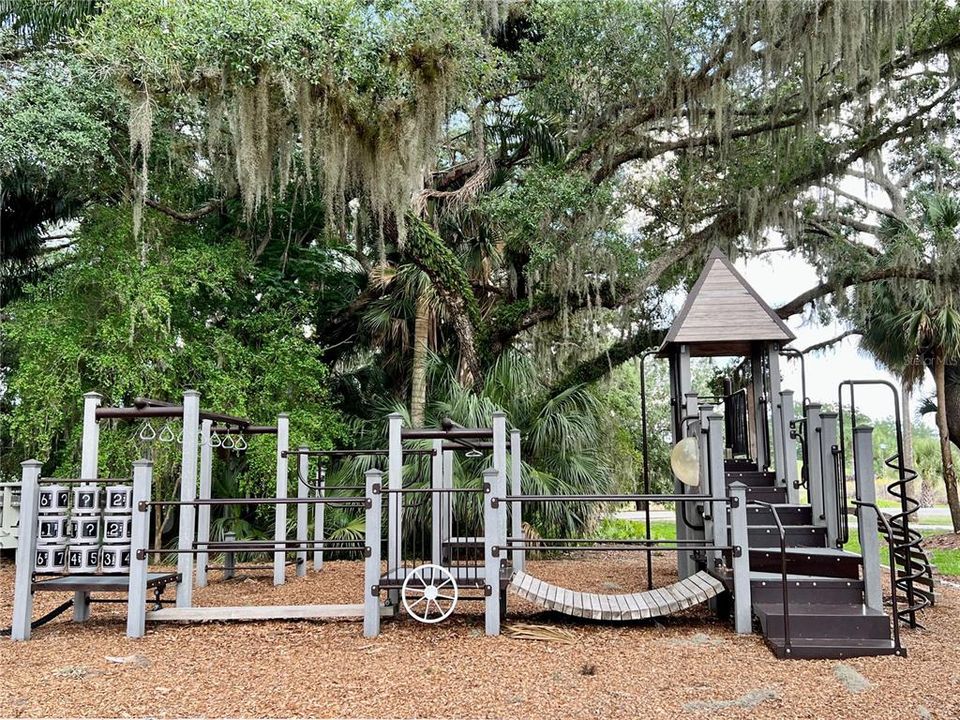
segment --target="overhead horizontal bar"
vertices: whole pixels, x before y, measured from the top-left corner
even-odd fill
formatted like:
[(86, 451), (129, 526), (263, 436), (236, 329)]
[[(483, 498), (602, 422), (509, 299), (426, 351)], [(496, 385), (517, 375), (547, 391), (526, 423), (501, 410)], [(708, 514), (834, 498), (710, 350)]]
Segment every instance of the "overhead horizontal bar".
[(225, 433), (248, 435), (273, 435), (277, 434), (277, 430), (276, 426), (265, 426), (250, 425), (238, 428), (232, 428), (221, 426), (211, 428), (212, 433)]
[(632, 494), (614, 495), (510, 495), (493, 499), (498, 502), (524, 502), (528, 503), (545, 502), (562, 502), (566, 501), (583, 502), (632, 502), (636, 501), (657, 502), (717, 502), (731, 504), (735, 504), (735, 498), (717, 498), (707, 495)]
[(438, 429), (421, 429), (412, 428), (401, 430), (401, 439), (406, 440), (451, 440), (492, 439), (493, 435), (493, 430), (489, 428), (452, 428), (448, 430)]
[[(234, 498), (212, 499), (141, 501), (138, 509), (145, 512), (148, 507), (168, 507), (191, 506), (229, 506), (258, 504), (271, 505), (290, 505), (323, 503), (359, 507), (369, 507), (369, 502), (365, 498), (351, 497), (289, 497), (285, 498)], [(358, 500), (366, 500), (360, 504)]]

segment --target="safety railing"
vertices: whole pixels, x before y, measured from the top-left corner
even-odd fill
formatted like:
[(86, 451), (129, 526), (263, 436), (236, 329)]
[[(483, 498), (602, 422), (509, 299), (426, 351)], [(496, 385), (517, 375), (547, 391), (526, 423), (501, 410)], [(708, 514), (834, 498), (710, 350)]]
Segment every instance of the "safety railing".
[(897, 655), (903, 654), (903, 649), (901, 645), (899, 623), (905, 619), (900, 617), (898, 593), (898, 580), (896, 570), (896, 550), (891, 526), (886, 516), (876, 503), (866, 502), (859, 500), (854, 500), (852, 504), (857, 507), (868, 507), (875, 512), (880, 523), (884, 526), (888, 549), (888, 555), (892, 608), (894, 644)]
[(724, 429), (727, 449), (729, 449), (732, 457), (749, 457), (749, 438), (747, 402), (747, 396), (746, 389), (741, 389), (723, 397), (724, 415)]
[(781, 577), (783, 612), (784, 646), (784, 651), (786, 655), (792, 654), (790, 623), (789, 592), (786, 546), (786, 533), (777, 508), (775, 504), (759, 501), (751, 501), (748, 505), (768, 508), (771, 512), (778, 531), (781, 557)]

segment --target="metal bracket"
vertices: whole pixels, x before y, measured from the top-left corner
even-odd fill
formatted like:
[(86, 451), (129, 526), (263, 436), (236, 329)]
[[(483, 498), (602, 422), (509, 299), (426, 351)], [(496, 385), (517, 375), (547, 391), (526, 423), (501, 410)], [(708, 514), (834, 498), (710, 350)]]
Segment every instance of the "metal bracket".
[(371, 595), (375, 597), (378, 597), (380, 593), (380, 589), (379, 585), (372, 585), (371, 588)]
[(136, 555), (136, 559), (139, 560), (145, 560), (146, 558), (146, 551), (142, 548), (137, 550)]
[(365, 546), (364, 549), (364, 556), (368, 558), (372, 556), (372, 548), (369, 546)]
[(371, 487), (371, 493), (376, 495), (377, 494), (381, 494), (382, 489), (380, 483), (374, 483)]
[(500, 547), (498, 546), (493, 546), (491, 549), (491, 553), (493, 557), (499, 557), (500, 555)]
[(493, 589), (491, 585), (488, 584), (484, 586), (484, 594), (487, 598), (493, 595)]
[(492, 491), (492, 487), (490, 483), (488, 482), (484, 482), (483, 485), (483, 491), (486, 495)]
[(138, 504), (138, 511), (142, 512), (146, 512), (148, 509), (148, 502), (144, 500), (140, 500)]
[(734, 496), (729, 496), (730, 505), (731, 509), (735, 509), (740, 507), (740, 501), (738, 497)]
[(370, 509), (373, 505), (372, 498), (365, 498), (365, 508)]
[(742, 547), (738, 545), (732, 546), (732, 556), (736, 558), (742, 557), (743, 552), (742, 551)]

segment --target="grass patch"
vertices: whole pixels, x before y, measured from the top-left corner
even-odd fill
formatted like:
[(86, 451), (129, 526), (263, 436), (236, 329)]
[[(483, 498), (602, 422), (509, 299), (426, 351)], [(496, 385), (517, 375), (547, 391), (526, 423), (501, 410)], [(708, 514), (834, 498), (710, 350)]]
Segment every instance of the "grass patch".
[[(606, 540), (618, 540), (641, 539), (645, 537), (645, 525), (644, 521), (613, 518), (605, 518), (600, 522), (597, 532), (597, 536)], [(658, 540), (676, 540), (676, 529), (673, 521), (660, 520), (651, 522), (651, 538)]]

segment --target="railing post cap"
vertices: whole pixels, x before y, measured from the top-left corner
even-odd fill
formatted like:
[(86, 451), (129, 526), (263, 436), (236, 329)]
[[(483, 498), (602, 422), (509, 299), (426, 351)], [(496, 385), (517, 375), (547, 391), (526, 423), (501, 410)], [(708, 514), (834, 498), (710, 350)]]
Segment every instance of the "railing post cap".
[(732, 490), (737, 491), (745, 491), (748, 486), (740, 481), (731, 482), (728, 487)]
[(822, 407), (822, 404), (818, 402), (811, 402), (807, 403), (807, 408), (810, 409), (818, 409)]
[(143, 458), (133, 462), (133, 467), (152, 467), (154, 461)]
[(780, 395), (782, 396), (787, 395), (793, 395), (795, 391), (791, 389), (785, 389), (780, 391)]
[(835, 411), (830, 411), (826, 412), (821, 412), (821, 417), (824, 418), (833, 419), (838, 417), (838, 413)]
[(853, 429), (853, 433), (872, 433), (874, 429), (872, 426), (858, 426)]
[(515, 434), (519, 435), (521, 432), (519, 428), (513, 428), (509, 431), (511, 435)]
[(278, 419), (289, 419), (289, 413), (285, 411), (278, 413)]
[(21, 462), (21, 466), (25, 468), (30, 467), (30, 468), (43, 466), (41, 462), (33, 458)]
[(90, 391), (83, 394), (84, 399), (85, 398), (103, 400), (103, 395), (95, 391)]
[(199, 397), (200, 395), (199, 391), (192, 389), (185, 389), (183, 392), (184, 397)]
[(496, 477), (499, 472), (496, 468), (488, 468), (482, 471), (482, 475), (486, 477), (491, 476)]
[(497, 410), (492, 413), (492, 417), (495, 418), (506, 418), (507, 414), (507, 413), (501, 410)]
[(686, 392), (685, 394), (684, 392), (684, 397), (697, 397), (699, 393), (695, 392)]
[(388, 419), (391, 420), (402, 420), (403, 417), (401, 413), (397, 412), (393, 412), (388, 415)]
[(364, 474), (367, 477), (380, 477), (384, 474), (382, 470), (374, 468), (366, 470)]

